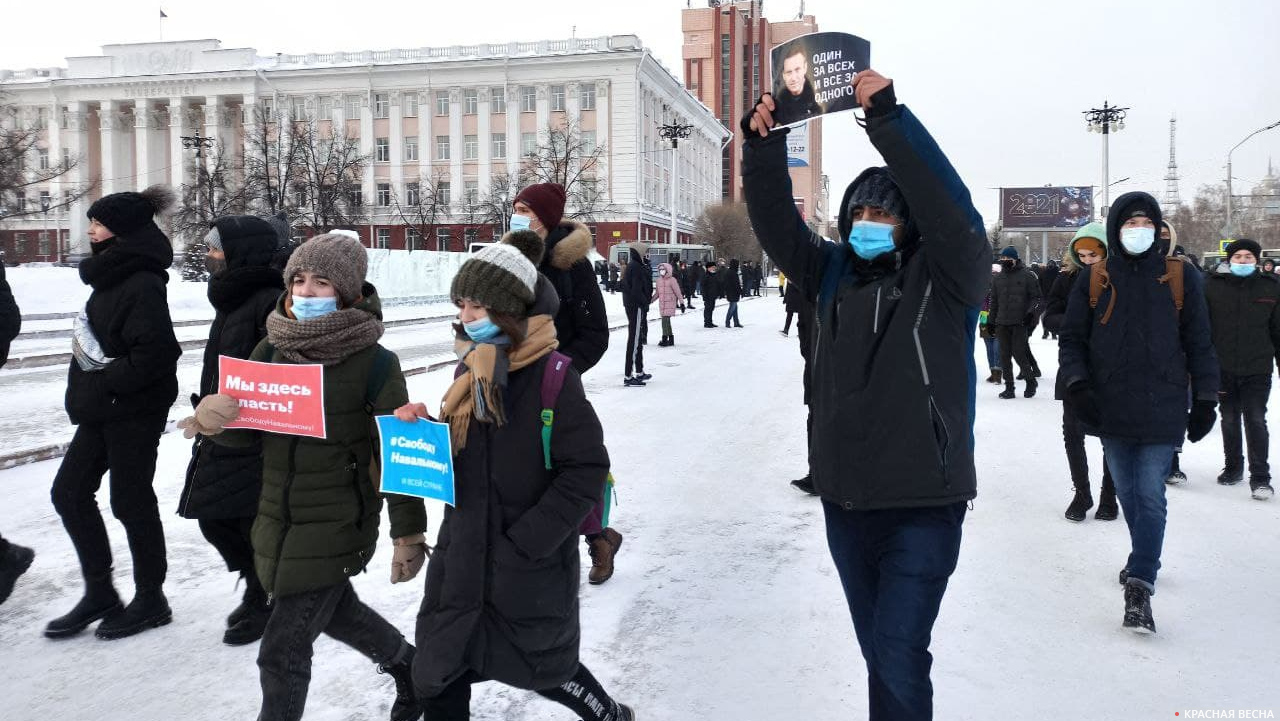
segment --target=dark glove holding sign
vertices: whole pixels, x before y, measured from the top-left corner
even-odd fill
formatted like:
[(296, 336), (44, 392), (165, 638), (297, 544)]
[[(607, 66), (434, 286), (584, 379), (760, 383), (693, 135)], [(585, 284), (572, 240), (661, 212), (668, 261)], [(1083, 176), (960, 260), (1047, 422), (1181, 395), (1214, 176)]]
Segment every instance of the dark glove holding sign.
[(870, 67), (870, 45), (868, 41), (846, 33), (827, 32), (810, 34), (793, 39), (774, 48), (771, 53), (773, 70), (772, 96), (775, 106), (771, 115), (777, 125), (786, 126), (801, 123), (812, 118), (859, 107), (853, 83), (854, 75)]

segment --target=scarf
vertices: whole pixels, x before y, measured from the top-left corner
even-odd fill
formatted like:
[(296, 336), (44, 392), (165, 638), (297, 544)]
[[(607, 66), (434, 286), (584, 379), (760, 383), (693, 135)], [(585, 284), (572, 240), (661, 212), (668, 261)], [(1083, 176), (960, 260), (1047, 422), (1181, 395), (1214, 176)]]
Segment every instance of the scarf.
[(217, 311), (228, 313), (239, 307), (256, 292), (263, 288), (278, 289), (283, 292), (285, 288), (280, 271), (265, 266), (252, 266), (232, 269), (220, 272), (210, 278), (207, 293), (210, 302)]
[(490, 343), (475, 343), (467, 339), (459, 338), (456, 344), (461, 363), (465, 370), (459, 373), (443, 398), (441, 405), (441, 419), (449, 423), (453, 451), (455, 455), (466, 445), (468, 432), (473, 419), (503, 427), (507, 422), (503, 395), (508, 371), (517, 371), (534, 363), (559, 347), (554, 322), (550, 315), (535, 315), (527, 320), (527, 338), (519, 345), (514, 347)]
[(375, 315), (358, 308), (345, 308), (310, 320), (300, 320), (284, 315), (290, 298), (286, 297), (268, 317), (266, 322), (267, 340), (287, 359), (296, 363), (315, 363), (327, 366), (335, 365), (376, 343), (384, 332), (383, 324)]

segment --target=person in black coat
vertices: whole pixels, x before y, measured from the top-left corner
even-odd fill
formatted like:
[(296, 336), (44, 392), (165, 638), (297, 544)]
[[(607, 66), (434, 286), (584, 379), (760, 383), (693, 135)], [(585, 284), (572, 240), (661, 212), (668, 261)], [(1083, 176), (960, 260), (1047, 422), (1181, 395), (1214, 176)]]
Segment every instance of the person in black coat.
[(631, 244), (629, 251), (630, 257), (621, 283), (625, 310), (628, 322), (627, 352), (624, 364), (624, 384), (628, 386), (643, 386), (652, 376), (644, 372), (643, 351), (647, 327), (647, 313), (653, 297), (652, 273), (647, 260), (648, 244), (636, 242)]
[(1016, 398), (1015, 380), (1012, 361), (1016, 359), (1021, 373), (1016, 379), (1026, 379), (1024, 397), (1033, 398), (1038, 384), (1036, 379), (1040, 374), (1029, 344), (1029, 327), (1040, 311), (1041, 292), (1038, 278), (1021, 264), (1017, 251), (1012, 245), (1002, 250), (1000, 256), (1002, 271), (991, 280), (991, 298), (988, 324), (995, 329), (1001, 353), (1002, 373), (1007, 388), (998, 396), (1003, 399)]
[(706, 270), (701, 282), (701, 292), (703, 301), (704, 321), (704, 328), (713, 328), (718, 327), (713, 321), (713, 316), (716, 300), (723, 295), (722, 282), (723, 272), (716, 260), (708, 260), (705, 265)]
[(695, 261), (690, 268), (692, 272), (691, 281), (691, 298), (695, 295), (701, 295), (701, 286), (705, 273), (702, 261)]
[(678, 264), (678, 278), (686, 307), (691, 310), (696, 308), (691, 301), (695, 286), (695, 274), (693, 268), (683, 261)]
[[(0, 536), (0, 603), (4, 602), (10, 594), (17, 580), (30, 566), (34, 559), (34, 550), (14, 544)], [(7, 362), (10, 343), (21, 332), (21, 315), (15, 299), (6, 278), (4, 265), (0, 261), (0, 368)]]
[(959, 176), (925, 128), (906, 107), (897, 103), (892, 82), (871, 69), (856, 74), (853, 91), (866, 113), (866, 133), (888, 166), (865, 169), (849, 186), (839, 207), (839, 243), (825, 240), (808, 228), (797, 210), (787, 164), (786, 133), (773, 127), (770, 97), (763, 98), (743, 121), (743, 189), (754, 232), (768, 256), (817, 308), (811, 372), (813, 423), (811, 462), (813, 483), (823, 502), (828, 543), (868, 667), (870, 704), (874, 718), (932, 718), (929, 640), (949, 578), (957, 564), (966, 505), (976, 494), (973, 436), (975, 379), (973, 340), (990, 273), (990, 249), (983, 222)]
[[(240, 574), (246, 583), (242, 601), (229, 617), (222, 641), (230, 646), (251, 643), (261, 638), (271, 613), (267, 595), (254, 570), (254, 556), (250, 536), (262, 489), (262, 446), (256, 434), (246, 448), (222, 446), (201, 435), (195, 439), (177, 512), (185, 518), (197, 520), (203, 537), (220, 553), (229, 571)], [(218, 393), (219, 355), (246, 360), (266, 334), (266, 321), (284, 290), (281, 269), (272, 266), (281, 244), (277, 232), (268, 221), (251, 215), (219, 217), (204, 239), (209, 250), (206, 264), (210, 274), (207, 293), (215, 315), (204, 351), (199, 392), (190, 396), (194, 408), (204, 396)]]
[[(116, 639), (169, 623), (172, 614), (162, 589), (167, 570), (164, 533), (152, 485), (159, 441), (178, 390), (176, 364), (181, 352), (169, 313), (165, 289), (174, 249), (152, 218), (175, 205), (174, 193), (166, 187), (154, 186), (140, 193), (128, 192), (107, 195), (89, 206), (91, 256), (79, 263), (80, 278), (93, 289), (73, 331), (73, 360), (69, 363), (66, 410), (77, 430), (52, 483), (52, 501), (75, 547), (85, 582), (85, 595), (69, 613), (50, 622), (44, 634), (54, 638), (75, 635), (97, 620), (104, 619), (96, 632), (99, 638)], [(95, 495), (108, 470), (112, 512), (126, 529), (136, 592), (128, 606), (123, 608), (113, 583), (111, 549)]]
[[(1046, 263), (1042, 272), (1039, 277), (1042, 298), (1047, 297), (1057, 277), (1062, 271), (1056, 262), (1051, 260)], [(1056, 340), (1057, 334), (1045, 327), (1042, 334), (1042, 339), (1047, 339), (1052, 336)]]
[(737, 259), (729, 261), (729, 271), (722, 277), (721, 288), (722, 294), (728, 304), (724, 322), (726, 328), (735, 327), (739, 328), (743, 327), (738, 317), (738, 304), (742, 296), (742, 286), (739, 279), (739, 268)]
[[(807, 408), (806, 431), (806, 451), (812, 446), (812, 435), (813, 417), (811, 401), (811, 368), (812, 356), (814, 307), (797, 285), (788, 281), (785, 286), (783, 296), (787, 317), (787, 326), (780, 332), (787, 336), (793, 313), (796, 318), (796, 324), (800, 353), (804, 361), (803, 376), (803, 401)], [(810, 495), (817, 495), (812, 479), (811, 461), (807, 458), (805, 476), (790, 482), (793, 487)]]

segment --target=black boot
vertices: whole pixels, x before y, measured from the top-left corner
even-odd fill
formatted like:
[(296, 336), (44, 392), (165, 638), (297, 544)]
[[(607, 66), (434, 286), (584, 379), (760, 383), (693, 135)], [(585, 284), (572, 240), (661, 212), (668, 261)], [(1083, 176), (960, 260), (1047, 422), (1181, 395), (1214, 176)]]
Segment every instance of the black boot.
[(245, 574), (246, 587), (241, 604), (227, 617), (228, 625), (223, 637), (223, 643), (232, 646), (245, 645), (260, 640), (265, 631), (265, 627), (270, 618), (271, 610), (265, 590), (258, 580), (255, 573), (251, 571)]
[(34, 559), (34, 553), (32, 549), (9, 543), (6, 550), (0, 557), (0, 603), (4, 602), (10, 595), (18, 578), (29, 568)]
[(1124, 627), (1140, 633), (1155, 633), (1156, 629), (1153, 618), (1150, 603), (1150, 592), (1141, 584), (1133, 582), (1127, 582), (1124, 589), (1125, 609), (1123, 623)]
[(1108, 521), (1117, 520), (1119, 511), (1114, 488), (1109, 488), (1104, 484), (1095, 516), (1095, 520)]
[(800, 491), (812, 496), (818, 495), (810, 474), (803, 478), (791, 481), (790, 485)]
[(122, 613), (123, 609), (120, 599), (112, 584), (110, 572), (104, 577), (87, 581), (86, 593), (70, 612), (48, 623), (44, 635), (49, 638), (63, 638), (77, 635), (93, 623), (110, 615)]
[(1065, 512), (1065, 518), (1070, 521), (1079, 522), (1085, 520), (1088, 510), (1093, 507), (1094, 503), (1089, 486), (1087, 484), (1075, 487), (1075, 494), (1073, 498)]
[(669, 335), (668, 338), (668, 344), (667, 342), (668, 347), (674, 346), (675, 345), (674, 340), (674, 335)]
[(1175, 451), (1172, 459), (1170, 471), (1165, 481), (1167, 485), (1181, 485), (1187, 481), (1187, 476), (1180, 470), (1180, 453)]
[(1026, 378), (1026, 383), (1024, 393), (1024, 398), (1031, 398), (1035, 396), (1038, 386), (1038, 384), (1034, 377)]
[(1222, 485), (1235, 485), (1239, 483), (1243, 480), (1243, 470), (1238, 468), (1226, 467), (1217, 478), (1217, 482)]
[(1012, 399), (1016, 398), (1016, 389), (1013, 383), (1008, 383), (1006, 386), (1006, 390), (1000, 393), (998, 397), (1002, 399)]
[(172, 622), (172, 612), (165, 596), (160, 588), (139, 589), (130, 603), (122, 610), (106, 617), (94, 633), (97, 638), (105, 640), (115, 640), (135, 635), (151, 628), (157, 628)]
[(407, 654), (397, 663), (390, 665), (378, 665), (378, 672), (391, 676), (395, 683), (396, 689), (396, 696), (391, 708), (390, 721), (416, 721), (422, 717), (423, 709), (415, 696), (411, 673), (411, 669), (415, 651), (414, 646), (409, 646)]

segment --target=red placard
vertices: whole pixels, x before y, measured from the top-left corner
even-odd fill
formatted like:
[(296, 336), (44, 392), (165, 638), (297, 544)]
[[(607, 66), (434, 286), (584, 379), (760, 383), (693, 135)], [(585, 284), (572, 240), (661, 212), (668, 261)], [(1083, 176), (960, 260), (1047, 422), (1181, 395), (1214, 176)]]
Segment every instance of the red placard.
[(323, 366), (316, 364), (272, 364), (219, 356), (219, 392), (237, 399), (240, 407), (239, 418), (225, 427), (252, 429), (284, 434), (322, 438), (326, 437), (323, 384)]

